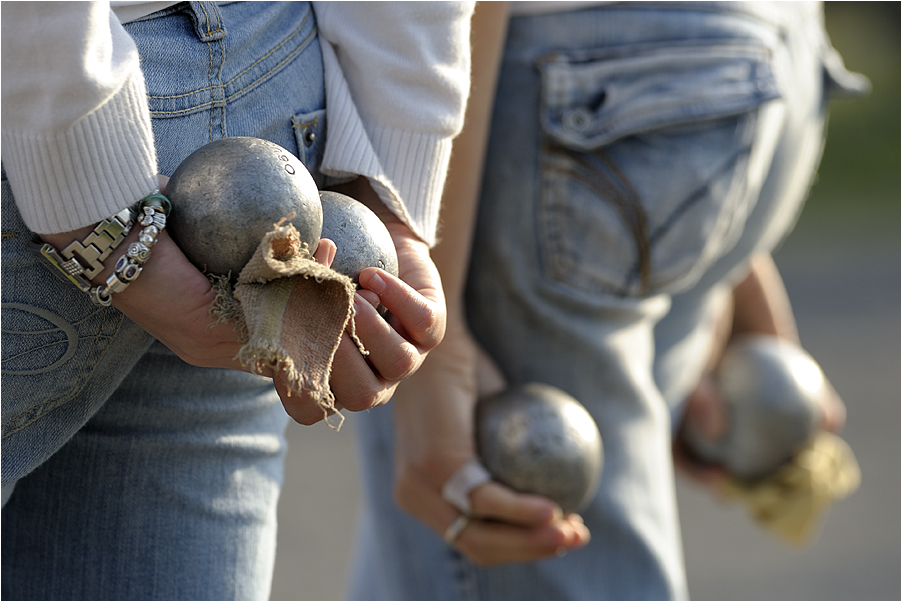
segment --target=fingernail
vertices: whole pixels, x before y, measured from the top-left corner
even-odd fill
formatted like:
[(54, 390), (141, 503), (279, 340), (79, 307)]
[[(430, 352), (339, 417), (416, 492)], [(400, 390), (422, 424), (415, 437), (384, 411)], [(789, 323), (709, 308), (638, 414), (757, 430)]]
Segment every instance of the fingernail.
[(383, 293), (386, 287), (386, 283), (377, 270), (371, 270), (368, 275), (369, 275), (368, 284), (367, 282), (366, 288), (380, 295)]

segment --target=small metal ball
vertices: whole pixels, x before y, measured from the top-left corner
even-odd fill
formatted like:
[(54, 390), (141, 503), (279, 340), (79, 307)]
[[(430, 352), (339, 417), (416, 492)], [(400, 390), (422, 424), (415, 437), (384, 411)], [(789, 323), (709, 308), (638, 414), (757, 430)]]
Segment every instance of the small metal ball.
[(203, 271), (219, 275), (231, 274), (234, 279), (250, 259), (264, 236), (280, 219), (285, 218), (297, 228), (301, 242), (307, 244), (311, 253), (315, 251), (322, 232), (322, 209), (316, 184), (304, 165), (291, 153), (273, 142), (251, 137), (233, 137), (219, 140), (203, 146), (184, 160), (170, 178), (165, 192), (174, 206), (167, 226), (171, 236), (191, 262)]
[(322, 237), (332, 240), (337, 245), (337, 252), (332, 264), (332, 269), (349, 277), (355, 284), (359, 284), (359, 273), (369, 267), (378, 267), (397, 277), (399, 273), (398, 260), (394, 244), (388, 231), (382, 221), (368, 207), (349, 196), (331, 191), (321, 191), (320, 196), (323, 213)]
[(601, 437), (596, 424), (586, 409), (575, 399), (559, 389), (545, 384), (530, 383), (479, 401), (476, 410), (476, 439), (478, 455), (495, 480), (520, 492), (543, 495), (558, 503), (565, 513), (578, 512), (592, 500), (599, 485), (603, 466), (603, 451)]
[(688, 423), (685, 432), (687, 442), (694, 453), (705, 460), (723, 465), (734, 477), (749, 481), (766, 477), (794, 456), (817, 432), (823, 416), (821, 402), (827, 394), (827, 382), (819, 366), (811, 356), (798, 346), (771, 336), (751, 336), (732, 343), (726, 350), (716, 373), (716, 382), (727, 406), (728, 428), (726, 435), (718, 441), (709, 440)]

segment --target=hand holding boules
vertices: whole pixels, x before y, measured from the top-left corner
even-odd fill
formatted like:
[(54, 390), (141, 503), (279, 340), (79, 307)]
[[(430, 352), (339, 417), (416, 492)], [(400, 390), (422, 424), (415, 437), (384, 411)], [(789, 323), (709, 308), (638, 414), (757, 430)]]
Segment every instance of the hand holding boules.
[(726, 350), (716, 373), (716, 382), (725, 405), (726, 428), (723, 437), (706, 436), (695, 420), (687, 416), (682, 431), (685, 444), (695, 456), (723, 466), (730, 476), (714, 481), (720, 495), (741, 500), (758, 524), (788, 543), (799, 544), (808, 541), (817, 530), (822, 516), (834, 502), (851, 494), (860, 483), (860, 470), (850, 447), (839, 436), (821, 429), (832, 426), (829, 405), (838, 399), (815, 361), (798, 346), (772, 336), (738, 338)]
[[(356, 332), (369, 354), (364, 359), (349, 341), (343, 341), (335, 357), (335, 374), (343, 375), (332, 379), (332, 388), (342, 405), (356, 410), (387, 402), (400, 382), (410, 377), (420, 366), (427, 353), (441, 341), (445, 331), (446, 311), (443, 292), (438, 272), (430, 256), (428, 245), (391, 211), (375, 192), (367, 179), (359, 176), (355, 181), (335, 187), (336, 191), (360, 201), (376, 214), (388, 230), (398, 258), (398, 277), (378, 268), (370, 267), (360, 272), (355, 321)], [(376, 308), (383, 305), (389, 311), (383, 318)]]
[(737, 340), (727, 348), (714, 376), (716, 385), (725, 403), (727, 426), (725, 436), (715, 440), (706, 437), (692, 421), (687, 421), (684, 428), (685, 439), (691, 450), (703, 460), (723, 465), (732, 476), (745, 480), (763, 478), (791, 459), (816, 433), (822, 421), (822, 401), (828, 393), (825, 377), (816, 362), (798, 346), (771, 336), (756, 336)]
[(495, 481), (486, 481), (475, 451), (475, 407), (480, 396), (487, 397), (504, 389), (504, 378), (491, 359), (455, 320), (441, 344), (432, 351), (421, 369), (400, 387), (392, 400), (395, 429), (395, 473), (394, 496), (400, 508), (429, 527), (470, 561), (480, 566), (540, 560), (584, 547), (592, 536), (577, 514), (564, 515), (556, 503), (540, 495), (519, 493)]
[[(303, 164), (287, 150), (265, 140), (243, 137), (218, 140), (195, 151), (174, 171), (168, 185), (169, 196), (179, 208), (173, 237), (194, 265), (212, 276), (216, 299), (210, 311), (219, 321), (232, 323), (242, 344), (236, 357), (261, 374), (276, 374), (276, 388), (289, 414), (305, 425), (336, 414), (342, 405), (336, 405), (329, 381), (334, 357), (346, 329), (359, 351), (364, 351), (354, 332), (353, 313), (354, 287), (348, 278), (310, 259), (322, 233), (322, 207), (316, 185)], [(310, 398), (320, 410), (311, 415)]]

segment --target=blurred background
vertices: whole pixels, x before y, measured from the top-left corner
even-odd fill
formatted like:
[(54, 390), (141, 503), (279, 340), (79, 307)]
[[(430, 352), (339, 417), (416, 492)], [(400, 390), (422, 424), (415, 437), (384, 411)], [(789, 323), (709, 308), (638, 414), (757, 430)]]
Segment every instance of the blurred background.
[[(900, 204), (902, 197), (900, 182), (900, 2), (827, 2), (825, 9), (830, 37), (850, 69), (868, 75), (874, 87), (868, 99), (832, 102), (828, 141), (818, 178), (796, 228), (775, 255), (792, 299), (803, 344), (819, 362), (848, 407), (848, 422), (842, 436), (851, 445), (862, 468), (861, 489), (831, 509), (816, 540), (803, 548), (790, 548), (755, 526), (744, 508), (716, 500), (684, 479), (677, 484), (691, 597), (702, 600), (900, 600), (902, 524), (900, 442), (900, 327)], [(285, 488), (280, 504), (279, 548), (272, 594), (274, 600), (342, 600), (359, 495), (354, 447), (354, 415), (350, 414), (338, 434), (322, 424), (311, 427), (290, 426)]]

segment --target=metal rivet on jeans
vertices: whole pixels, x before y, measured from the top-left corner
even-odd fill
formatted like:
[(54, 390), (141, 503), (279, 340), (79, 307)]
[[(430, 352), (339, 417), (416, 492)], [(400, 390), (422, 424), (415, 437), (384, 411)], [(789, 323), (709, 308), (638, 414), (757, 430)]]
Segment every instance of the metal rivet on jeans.
[(586, 109), (582, 107), (577, 107), (565, 111), (562, 117), (562, 123), (565, 128), (578, 132), (583, 132), (590, 128), (592, 121), (592, 114)]

